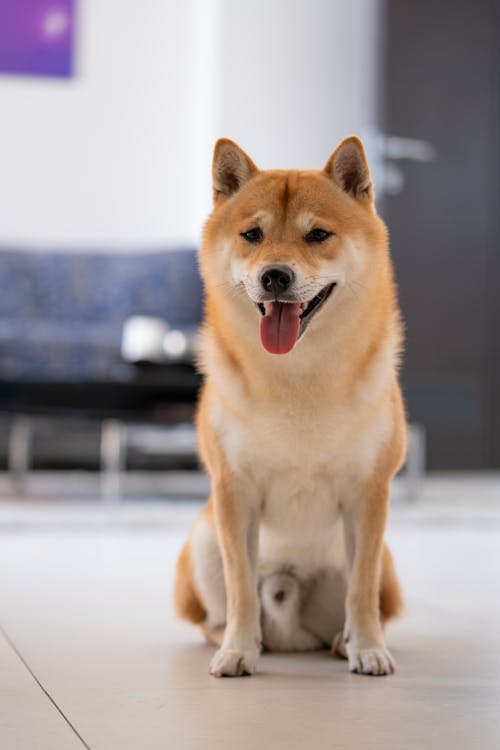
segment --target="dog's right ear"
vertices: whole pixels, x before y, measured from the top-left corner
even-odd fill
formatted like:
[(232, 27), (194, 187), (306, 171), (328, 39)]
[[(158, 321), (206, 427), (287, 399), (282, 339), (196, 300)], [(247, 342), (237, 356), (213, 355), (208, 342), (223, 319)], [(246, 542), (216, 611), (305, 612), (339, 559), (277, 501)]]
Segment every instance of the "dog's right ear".
[(215, 144), (212, 169), (214, 203), (229, 197), (240, 189), (258, 170), (254, 163), (238, 145), (231, 140), (223, 138), (218, 140)]

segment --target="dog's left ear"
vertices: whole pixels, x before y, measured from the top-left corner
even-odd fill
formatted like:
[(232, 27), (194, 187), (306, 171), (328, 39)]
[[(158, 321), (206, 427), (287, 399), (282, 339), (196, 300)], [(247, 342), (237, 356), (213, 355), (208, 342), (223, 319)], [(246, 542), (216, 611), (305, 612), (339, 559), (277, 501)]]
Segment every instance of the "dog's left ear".
[(215, 144), (212, 169), (214, 202), (229, 197), (236, 192), (258, 171), (256, 166), (250, 158), (237, 144), (230, 140), (224, 138), (218, 140)]
[(360, 139), (355, 136), (351, 136), (343, 140), (327, 161), (324, 171), (342, 190), (360, 200), (373, 200), (373, 188), (368, 165), (364, 149)]

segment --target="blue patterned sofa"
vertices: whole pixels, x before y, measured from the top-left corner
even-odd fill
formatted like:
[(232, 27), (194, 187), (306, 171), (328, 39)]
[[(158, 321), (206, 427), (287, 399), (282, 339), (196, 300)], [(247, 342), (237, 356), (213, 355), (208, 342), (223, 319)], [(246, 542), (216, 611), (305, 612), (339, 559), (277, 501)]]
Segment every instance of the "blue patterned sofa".
[(0, 251), (0, 379), (12, 381), (83, 381), (107, 379), (124, 370), (119, 353), (123, 323), (132, 315), (150, 315), (160, 317), (176, 327), (196, 325), (201, 319), (202, 292), (194, 251), (179, 250), (167, 252), (145, 253), (61, 253)]
[(197, 326), (201, 318), (202, 288), (194, 250), (183, 249), (160, 252), (56, 252), (2, 249), (0, 253), (0, 408), (14, 410), (31, 406), (42, 409), (45, 404), (92, 408), (91, 401), (97, 399), (101, 411), (108, 404), (111, 411), (113, 398), (118, 398), (118, 411), (126, 410), (135, 400), (122, 390), (124, 386), (149, 389), (144, 404), (150, 411), (159, 393), (175, 399), (180, 391), (193, 400), (198, 380), (191, 365), (167, 366), (142, 370), (124, 362), (120, 354), (123, 323), (132, 315), (155, 315), (177, 328)]

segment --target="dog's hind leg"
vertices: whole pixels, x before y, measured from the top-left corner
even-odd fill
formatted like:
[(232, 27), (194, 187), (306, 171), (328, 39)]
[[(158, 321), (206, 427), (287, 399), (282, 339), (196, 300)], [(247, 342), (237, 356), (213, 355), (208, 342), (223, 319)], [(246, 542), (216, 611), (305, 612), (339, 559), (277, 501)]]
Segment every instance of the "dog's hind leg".
[(404, 605), (400, 585), (398, 580), (391, 553), (387, 545), (384, 545), (382, 560), (381, 580), (379, 597), (380, 615), (382, 625), (385, 625), (388, 620), (399, 616), (402, 612)]
[(312, 632), (329, 646), (336, 632), (343, 628), (345, 616), (346, 577), (343, 569), (332, 566), (318, 573), (313, 582), (303, 611), (301, 621), (308, 631)]
[(207, 641), (218, 645), (221, 633), (224, 629), (226, 617), (226, 598), (222, 562), (212, 518), (212, 510), (210, 500), (196, 523), (185, 546), (182, 551), (178, 561), (174, 589), (174, 598), (177, 612), (180, 617), (194, 624), (200, 625)]
[(206, 641), (211, 645), (219, 647), (221, 646), (223, 641), (225, 630), (225, 626), (216, 627), (212, 628), (202, 625), (201, 628)]
[(200, 596), (193, 574), (193, 565), (189, 540), (184, 546), (178, 559), (177, 564), (174, 585), (174, 602), (176, 611), (179, 617), (194, 624), (201, 624), (206, 618), (206, 611)]

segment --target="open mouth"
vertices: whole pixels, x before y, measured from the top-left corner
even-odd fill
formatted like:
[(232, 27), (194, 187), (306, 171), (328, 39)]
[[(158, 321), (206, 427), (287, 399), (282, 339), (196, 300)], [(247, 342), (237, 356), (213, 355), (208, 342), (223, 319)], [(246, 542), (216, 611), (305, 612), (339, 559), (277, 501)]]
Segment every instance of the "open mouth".
[(325, 287), (313, 298), (308, 302), (301, 303), (293, 301), (272, 301), (256, 304), (262, 316), (260, 329), (261, 341), (265, 349), (271, 353), (280, 354), (286, 353), (292, 349), (298, 339), (302, 336), (311, 320), (324, 304), (337, 284), (331, 283)]
[[(323, 288), (313, 299), (311, 299), (307, 304), (306, 302), (300, 303), (300, 309), (301, 311), (299, 317), (301, 322), (299, 338), (302, 334), (315, 313), (319, 310), (329, 297), (337, 283), (333, 283)], [(261, 312), (262, 316), (266, 316), (266, 309), (264, 303), (255, 303)], [(291, 300), (290, 302), (281, 302), (278, 304), (291, 304)]]
[(302, 311), (300, 315), (301, 325), (301, 331), (299, 335), (302, 334), (310, 320), (319, 310), (326, 301), (337, 284), (333, 283), (324, 288), (308, 303), (302, 303), (301, 308)]

